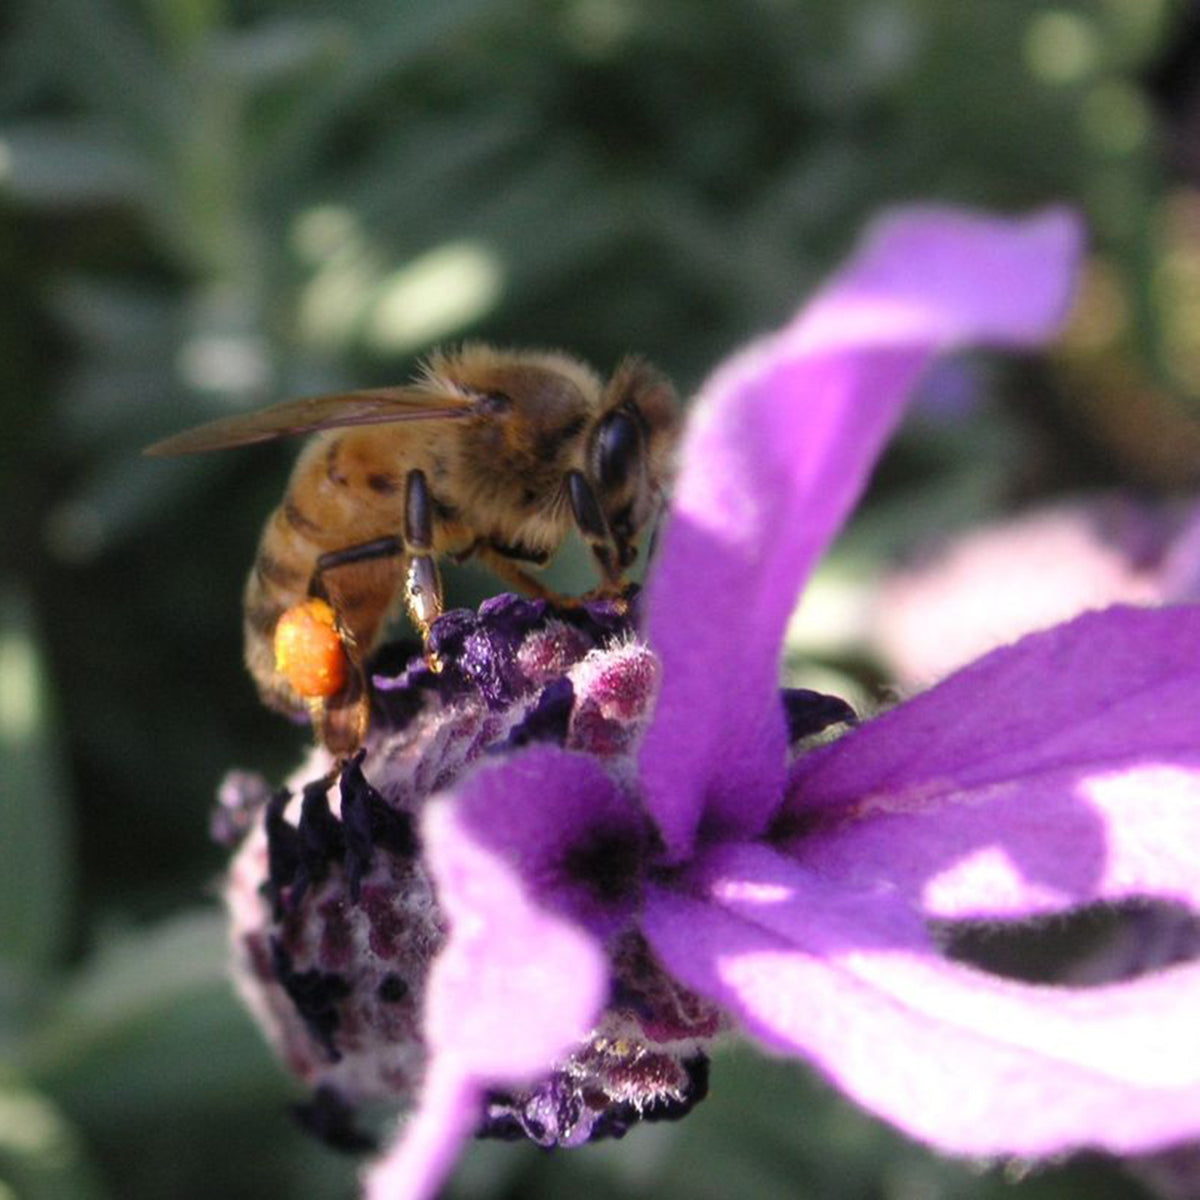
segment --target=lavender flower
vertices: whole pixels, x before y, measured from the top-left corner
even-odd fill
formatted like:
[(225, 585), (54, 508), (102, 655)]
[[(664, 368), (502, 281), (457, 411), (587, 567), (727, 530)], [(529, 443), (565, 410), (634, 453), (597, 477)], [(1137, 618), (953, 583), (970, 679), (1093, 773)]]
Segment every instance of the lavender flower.
[(1124, 493), (1112, 492), (1062, 498), (919, 548), (913, 559), (884, 574), (872, 589), (865, 632), (871, 648), (887, 666), (890, 677), (905, 691), (924, 687), (988, 651), (1024, 635), (1063, 622), (1087, 610), (1120, 603), (1143, 605), (1177, 603), (1200, 599), (1200, 508), (1195, 503), (1153, 504)]
[[(657, 662), (648, 648), (634, 640), (630, 614), (608, 601), (594, 602), (563, 619), (539, 602), (505, 595), (486, 602), (477, 614), (459, 610), (444, 615), (432, 633), (444, 670), (434, 675), (419, 654), (396, 671), (377, 661), (370, 752), (333, 773), (323, 753), (299, 773), (299, 792), (271, 791), (254, 776), (234, 772), (221, 790), (215, 833), (228, 842), (250, 827), (235, 856), (227, 890), (240, 988), (292, 1070), (315, 1088), (314, 1100), (299, 1111), (303, 1123), (337, 1147), (361, 1148), (363, 1136), (353, 1123), (353, 1103), (378, 1097), (411, 1105), (424, 1076), (431, 1029), (421, 1027), (430, 964), (443, 947), (448, 909), (436, 899), (414, 819), (431, 795), (454, 784), (467, 766), (543, 742), (562, 745), (634, 780), (633, 735), (645, 721), (657, 682)], [(666, 974), (618, 910), (609, 924), (607, 1003), (589, 1033), (535, 1088), (494, 1087), (470, 1115), (480, 1135), (567, 1146), (622, 1133), (636, 1120), (680, 1117), (703, 1096), (708, 1079), (704, 1047), (726, 1024), (720, 1011)], [(571, 865), (619, 902), (627, 853), (637, 849), (640, 832), (625, 834), (619, 823), (577, 851)], [(499, 882), (482, 899), (504, 917), (507, 936), (539, 943), (540, 918)], [(815, 731), (850, 715), (836, 699), (795, 691), (788, 696), (793, 727)], [(518, 972), (481, 986), (505, 1010), (504, 990), (524, 977)], [(510, 1048), (497, 1029), (496, 1053)], [(457, 1043), (464, 1030), (449, 1030), (447, 1040)]]
[[(1014, 223), (931, 209), (894, 216), (792, 325), (727, 363), (703, 390), (687, 433), (671, 517), (643, 603), (645, 643), (532, 613), (519, 634), (502, 635), (491, 610), (470, 623), (448, 695), (411, 672), (392, 681), (400, 728), (379, 730), (363, 767), (373, 786), (343, 780), (341, 821), (323, 806), (324, 788), (267, 807), (274, 834), (254, 833), (238, 855), (231, 892), (251, 997), (298, 1071), (350, 1095), (416, 1095), (418, 1109), (366, 1181), (370, 1200), (431, 1196), (472, 1131), (519, 1131), (569, 1145), (637, 1114), (681, 1113), (703, 1092), (702, 1049), (727, 1017), (768, 1046), (804, 1058), (861, 1105), (949, 1153), (1042, 1156), (1085, 1144), (1128, 1153), (1180, 1142), (1200, 1130), (1200, 1028), (1193, 1009), (1200, 968), (1189, 962), (1143, 978), (1091, 988), (1034, 986), (1001, 979), (943, 956), (930, 923), (1021, 920), (1134, 897), (1200, 903), (1200, 679), (1200, 612), (1110, 609), (997, 651), (915, 700), (815, 747), (803, 736), (849, 715), (830, 698), (779, 695), (777, 669), (783, 629), (803, 580), (852, 505), (915, 383), (936, 353), (971, 340), (1022, 347), (1050, 335), (1066, 307), (1079, 240), (1074, 221), (1061, 211)], [(398, 819), (421, 840), (348, 854), (351, 814), (366, 808), (381, 831)], [(385, 1004), (401, 1005), (388, 1027), (380, 1000), (397, 961), (408, 971)]]

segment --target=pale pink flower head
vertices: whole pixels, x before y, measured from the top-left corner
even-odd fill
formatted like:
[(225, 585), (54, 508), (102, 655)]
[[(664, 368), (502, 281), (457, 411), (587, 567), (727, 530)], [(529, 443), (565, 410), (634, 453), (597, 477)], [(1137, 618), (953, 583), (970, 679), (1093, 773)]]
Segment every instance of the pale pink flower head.
[(1086, 612), (1116, 604), (1153, 605), (1196, 599), (1200, 592), (1196, 564), (1200, 543), (1200, 509), (1193, 505), (1153, 504), (1120, 492), (1063, 497), (918, 548), (904, 563), (886, 572), (872, 589), (867, 620), (867, 640), (897, 686), (904, 692), (927, 686), (988, 651)]

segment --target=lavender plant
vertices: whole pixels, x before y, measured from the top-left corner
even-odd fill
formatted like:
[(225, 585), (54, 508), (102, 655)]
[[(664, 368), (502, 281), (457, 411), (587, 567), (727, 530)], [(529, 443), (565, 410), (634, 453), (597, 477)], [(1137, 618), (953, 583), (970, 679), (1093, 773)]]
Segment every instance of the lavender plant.
[[(448, 671), (436, 677), (420, 662), (375, 671), (378, 716), (367, 751), (329, 789), (328, 762), (308, 763), (299, 796), (275, 795), (235, 856), (229, 890), (242, 988), (291, 1066), (332, 1104), (386, 1096), (416, 1108), (365, 1182), (371, 1200), (432, 1195), (472, 1132), (567, 1146), (622, 1132), (639, 1118), (682, 1117), (705, 1092), (707, 1047), (731, 1027), (808, 1062), (862, 1106), (949, 1154), (1043, 1157), (1086, 1145), (1130, 1154), (1188, 1140), (1200, 1124), (1195, 963), (1095, 988), (1019, 984), (948, 957), (934, 931), (964, 921), (1019, 922), (1137, 897), (1194, 905), (1200, 892), (1196, 666), (1200, 620), (1194, 608), (1108, 609), (996, 651), (923, 695), (861, 725), (837, 698), (779, 690), (778, 657), (784, 626), (805, 577), (852, 507), (915, 385), (935, 354), (966, 343), (1028, 347), (1052, 335), (1070, 298), (1081, 231), (1063, 210), (1015, 222), (929, 208), (881, 221), (853, 261), (783, 331), (740, 352), (704, 386), (686, 435), (671, 515), (634, 626), (602, 603), (569, 617), (509, 596), (443, 619), (436, 634)], [(246, 809), (247, 789), (232, 787), (230, 811)]]

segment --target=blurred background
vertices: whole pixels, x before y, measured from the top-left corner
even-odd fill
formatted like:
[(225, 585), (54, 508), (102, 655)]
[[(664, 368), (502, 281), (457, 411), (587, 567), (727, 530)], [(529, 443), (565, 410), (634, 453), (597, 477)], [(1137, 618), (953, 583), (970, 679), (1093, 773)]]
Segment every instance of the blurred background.
[[(671, 374), (685, 395), (741, 340), (781, 323), (884, 205), (936, 199), (1015, 211), (1066, 200), (1086, 213), (1093, 237), (1085, 287), (1067, 337), (1041, 361), (958, 360), (934, 374), (856, 522), (822, 571), (788, 638), (789, 675), (852, 697), (864, 709), (930, 681), (993, 642), (1099, 602), (1196, 597), (1200, 546), (1191, 503), (1200, 467), (1200, 8), (1167, 0), (654, 0), (8, 0), (0, 19), (0, 1198), (349, 1197), (356, 1165), (302, 1135), (287, 1112), (301, 1098), (230, 994), (216, 889), (224, 857), (206, 832), (216, 785), (233, 765), (281, 778), (305, 744), (304, 734), (260, 708), (240, 665), (240, 591), (264, 517), (281, 496), (293, 444), (172, 462), (140, 459), (139, 448), (173, 430), (289, 396), (402, 380), (431, 345), (463, 337), (574, 350), (604, 371), (634, 349)], [(1087, 1160), (1043, 1168), (941, 1162), (844, 1105), (800, 1070), (735, 1047), (715, 1063), (713, 1096), (682, 1124), (636, 1130), (623, 1143), (548, 1156), (522, 1147), (479, 1146), (456, 1176), (456, 1197), (1141, 1197), (1169, 1191), (1168, 1165)], [(466, 569), (450, 577), (450, 601), (472, 604), (497, 585)], [(567, 554), (562, 585), (588, 587), (587, 568)]]

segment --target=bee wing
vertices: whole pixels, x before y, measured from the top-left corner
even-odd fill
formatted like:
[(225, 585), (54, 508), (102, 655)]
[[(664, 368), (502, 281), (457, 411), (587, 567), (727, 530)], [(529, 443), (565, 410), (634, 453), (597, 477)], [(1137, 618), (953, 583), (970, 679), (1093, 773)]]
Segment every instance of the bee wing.
[(143, 454), (155, 457), (184, 455), (242, 446), (332, 428), (416, 420), (441, 420), (468, 417), (477, 411), (469, 398), (443, 394), (435, 395), (414, 388), (394, 387), (358, 391), (286, 401), (254, 412), (244, 413), (211, 421), (155, 443), (144, 450)]

